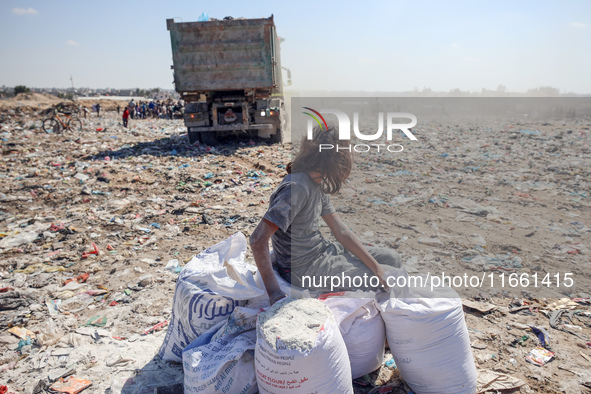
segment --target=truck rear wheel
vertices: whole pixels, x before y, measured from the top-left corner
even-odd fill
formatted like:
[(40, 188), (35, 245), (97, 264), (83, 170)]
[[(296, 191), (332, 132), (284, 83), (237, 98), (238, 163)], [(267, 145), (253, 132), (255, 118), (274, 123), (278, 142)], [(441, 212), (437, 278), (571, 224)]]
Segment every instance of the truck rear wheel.
[(271, 138), (272, 142), (277, 143), (283, 144), (284, 140), (283, 135), (284, 134), (282, 129), (283, 128), (279, 127), (276, 132)]
[(192, 145), (199, 141), (199, 137), (197, 133), (193, 132), (188, 132), (188, 135), (189, 143)]
[(211, 146), (213, 146), (217, 144), (217, 137), (214, 131), (207, 131), (205, 132), (201, 132), (200, 131), (199, 136), (201, 143)]
[(281, 113), (281, 120), (276, 132), (272, 137), (273, 142), (282, 144), (285, 143), (286, 137), (286, 133), (288, 133), (289, 127), (289, 118), (287, 112), (283, 111)]

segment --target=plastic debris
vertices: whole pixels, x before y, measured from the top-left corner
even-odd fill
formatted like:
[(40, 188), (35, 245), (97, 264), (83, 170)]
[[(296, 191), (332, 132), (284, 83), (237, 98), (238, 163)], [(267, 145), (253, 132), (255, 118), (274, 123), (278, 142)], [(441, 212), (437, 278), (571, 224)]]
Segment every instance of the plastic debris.
[(36, 338), (36, 335), (31, 331), (25, 328), (21, 327), (13, 327), (8, 329), (8, 332), (11, 333), (21, 339), (25, 339), (28, 337), (34, 339)]
[(168, 321), (164, 321), (162, 322), (157, 324), (144, 330), (143, 333), (145, 335), (149, 334), (156, 331), (160, 330), (166, 326), (167, 324), (168, 326)]
[(99, 250), (96, 244), (94, 242), (90, 245), (92, 246), (94, 250), (89, 252), (84, 252), (82, 256), (82, 259), (88, 258), (91, 255), (97, 255), (99, 254)]
[(554, 358), (555, 353), (541, 347), (536, 347), (529, 352), (525, 357), (526, 361), (538, 366), (543, 366)]
[(59, 392), (70, 394), (76, 394), (91, 386), (93, 383), (87, 380), (78, 378), (72, 376), (64, 380), (63, 377), (57, 382), (50, 386), (50, 389)]
[(98, 315), (92, 317), (87, 321), (86, 326), (103, 327), (107, 324), (107, 317), (105, 316)]
[(523, 346), (525, 346), (527, 341), (529, 340), (529, 336), (525, 335), (523, 336), (515, 339), (511, 342), (510, 346), (515, 347), (518, 345)]
[[(45, 133), (41, 128), (43, 106), (27, 104), (7, 109), (12, 100), (0, 100), (0, 139), (2, 147), (0, 206), (0, 327), (0, 366), (3, 383), (11, 379), (10, 389), (30, 392), (40, 376), (51, 376), (77, 361), (95, 390), (153, 392), (154, 388), (183, 382), (182, 368), (152, 359), (167, 334), (181, 327), (167, 325), (144, 336), (144, 332), (164, 321), (172, 322), (169, 309), (177, 277), (193, 256), (238, 231), (250, 235), (267, 208), (269, 196), (282, 179), (293, 151), (289, 145), (268, 144), (265, 140), (236, 140), (213, 147), (188, 143), (182, 119), (131, 119), (129, 130), (120, 126), (114, 101), (101, 100), (102, 117), (85, 119), (83, 133)], [(508, 289), (508, 275), (538, 274), (538, 286), (546, 273), (581, 272), (588, 267), (590, 242), (589, 139), (588, 120), (574, 119), (543, 122), (525, 118), (459, 123), (418, 121), (419, 142), (405, 143), (401, 154), (356, 154), (353, 172), (338, 196), (330, 196), (340, 216), (366, 244), (396, 248), (415, 273), (452, 274), (474, 269), (478, 276), (505, 273), (505, 288), (479, 289), (462, 297), (474, 357), (489, 366), (522, 377), (534, 391), (543, 391), (542, 382), (556, 392), (577, 390), (566, 386), (577, 374), (559, 369), (561, 363), (572, 372), (589, 363), (579, 352), (589, 355), (589, 282), (587, 276), (575, 274), (576, 288), (551, 286), (552, 293), (539, 298), (531, 289)], [(560, 363), (550, 363), (541, 370), (526, 364), (522, 346), (510, 347), (513, 338), (530, 337), (525, 346), (539, 345), (560, 354)], [(392, 377), (387, 358), (379, 371), (362, 378), (368, 390), (388, 390)], [(136, 361), (127, 363), (129, 371), (119, 371), (121, 363), (108, 367), (106, 362), (124, 347)], [(39, 334), (31, 342), (6, 331), (17, 326)], [(110, 333), (107, 339), (99, 326), (82, 327), (95, 316), (108, 319), (103, 329)], [(81, 287), (61, 289), (66, 280)], [(90, 274), (84, 283), (75, 279), (84, 273)], [(521, 297), (523, 304), (513, 304), (512, 297)], [(20, 340), (25, 358), (17, 353)], [(403, 393), (394, 384), (391, 392)], [(419, 243), (421, 237), (434, 244)]]
[(479, 370), (477, 393), (479, 394), (489, 392), (496, 392), (508, 390), (513, 390), (525, 385), (525, 382), (517, 378), (505, 374), (490, 370)]

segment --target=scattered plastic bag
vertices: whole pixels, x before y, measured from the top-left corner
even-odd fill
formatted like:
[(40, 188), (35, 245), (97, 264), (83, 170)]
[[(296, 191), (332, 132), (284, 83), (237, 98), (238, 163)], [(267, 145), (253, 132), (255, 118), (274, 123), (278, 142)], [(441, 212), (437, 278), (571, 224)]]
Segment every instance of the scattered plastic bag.
[(479, 394), (489, 392), (495, 392), (509, 390), (514, 390), (526, 384), (524, 382), (517, 378), (501, 373), (489, 370), (478, 370), (478, 384), (477, 393)]
[(20, 245), (29, 243), (35, 240), (38, 236), (38, 232), (21, 232), (11, 236), (3, 238), (0, 242), (0, 249), (6, 248), (7, 249), (15, 247)]
[(37, 336), (37, 341), (39, 345), (44, 346), (51, 346), (55, 344), (64, 336), (64, 332), (62, 328), (56, 324), (52, 318), (48, 318), (48, 319), (37, 326), (36, 329), (39, 333)]
[(87, 324), (86, 322), (85, 326), (104, 327), (107, 323), (107, 317), (103, 315), (95, 315), (88, 319)]

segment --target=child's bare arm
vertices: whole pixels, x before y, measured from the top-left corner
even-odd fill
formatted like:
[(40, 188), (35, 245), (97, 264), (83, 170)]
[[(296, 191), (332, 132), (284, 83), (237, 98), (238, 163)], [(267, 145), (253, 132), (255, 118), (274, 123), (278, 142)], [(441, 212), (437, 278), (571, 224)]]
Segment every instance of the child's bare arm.
[(270, 304), (272, 305), (277, 301), (285, 297), (285, 295), (281, 290), (274, 273), (270, 256), (269, 247), (269, 241), (271, 237), (277, 230), (278, 226), (266, 219), (262, 219), (251, 235), (249, 241), (255, 261), (264, 283), (269, 297)]

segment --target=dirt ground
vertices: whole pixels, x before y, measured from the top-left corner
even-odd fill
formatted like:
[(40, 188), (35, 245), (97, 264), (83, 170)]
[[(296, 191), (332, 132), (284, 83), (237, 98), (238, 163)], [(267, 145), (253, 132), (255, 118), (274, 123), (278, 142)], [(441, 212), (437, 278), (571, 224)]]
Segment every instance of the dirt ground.
[[(292, 153), (291, 146), (237, 138), (217, 147), (189, 145), (182, 120), (147, 119), (130, 121), (130, 128), (123, 128), (114, 103), (103, 103), (103, 116), (88, 115), (81, 133), (44, 133), (40, 111), (55, 103), (33, 98), (0, 102), (0, 136), (2, 140), (0, 200), (0, 331), (0, 382), (14, 392), (27, 393), (45, 382), (47, 376), (71, 368), (94, 385), (84, 392), (135, 392), (123, 388), (132, 376), (137, 387), (153, 387), (156, 374), (159, 386), (182, 382), (182, 367), (160, 361), (156, 356), (166, 329), (143, 335), (146, 329), (169, 320), (177, 273), (163, 269), (171, 259), (178, 259), (181, 267), (199, 252), (241, 230), (248, 237), (265, 212), (271, 194), (284, 175)], [(354, 171), (345, 189), (332, 199), (337, 211), (365, 244), (397, 248), (409, 273), (496, 275), (494, 288), (456, 289), (464, 298), (466, 317), (477, 367), (503, 373), (522, 380), (521, 388), (504, 392), (591, 393), (591, 368), (590, 259), (589, 129), (591, 118), (567, 121), (462, 126), (430, 123), (421, 130), (426, 141), (412, 146), (402, 155), (356, 154)], [(541, 290), (501, 288), (497, 281), (502, 273), (543, 277), (560, 273), (561, 282)], [(546, 329), (556, 359), (541, 367), (527, 362), (525, 357), (539, 342), (529, 326)], [(37, 342), (28, 344), (7, 330), (14, 327), (24, 327), (37, 335)], [(553, 329), (548, 315), (556, 310), (564, 310)], [(510, 347), (515, 338), (530, 336), (523, 346)], [(573, 273), (574, 286), (564, 286), (564, 273)], [(86, 273), (89, 277), (63, 285), (65, 281)], [(107, 318), (103, 327), (88, 320)], [(51, 300), (62, 302), (57, 309)]]

